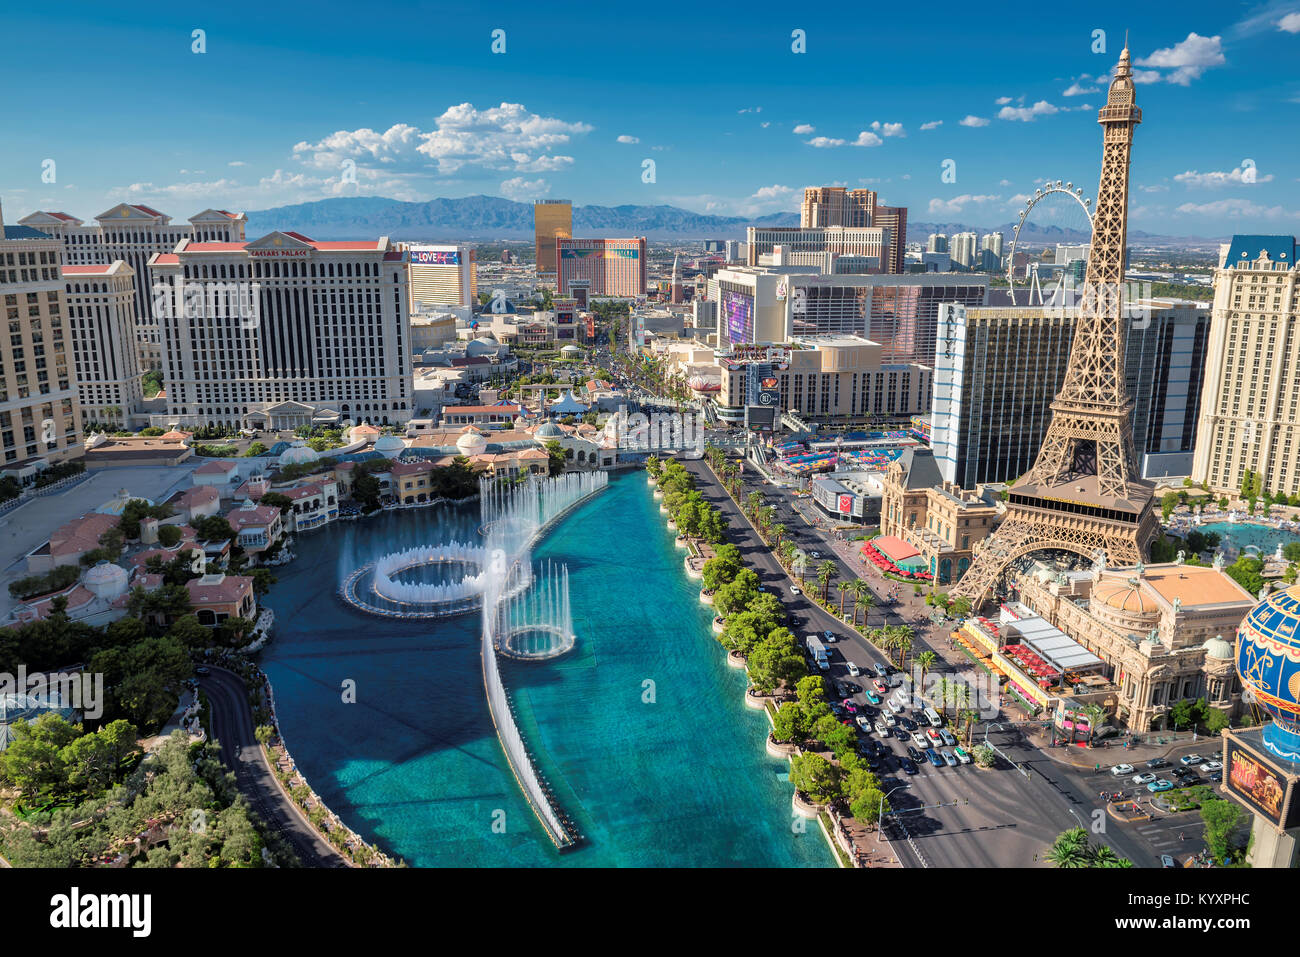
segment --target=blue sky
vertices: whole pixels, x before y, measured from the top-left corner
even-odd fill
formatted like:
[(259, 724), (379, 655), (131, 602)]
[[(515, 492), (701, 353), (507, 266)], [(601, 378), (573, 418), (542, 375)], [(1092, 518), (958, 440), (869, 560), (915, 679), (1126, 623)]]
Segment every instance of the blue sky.
[[(483, 193), (519, 199), (569, 198), (579, 204), (665, 203), (742, 217), (796, 208), (804, 185), (870, 185), (888, 204), (907, 205), (911, 221), (1007, 222), (1042, 178), (1072, 180), (1094, 193), (1101, 149), (1095, 111), (1128, 29), (1146, 120), (1138, 132), (1133, 168), (1132, 225), (1151, 232), (1214, 237), (1239, 232), (1295, 232), (1300, 225), (1300, 78), (1292, 68), (1300, 52), (1300, 0), (1262, 3), (1092, 4), (1086, 13), (1038, 3), (818, 5), (803, 14), (792, 4), (651, 4), (499, 3), (480, 10), (463, 3), (320, 2), (309, 5), (232, 4), (197, 13), (181, 5), (27, 4), (3, 14), (5, 75), (22, 81), (23, 95), (0, 98), (0, 195), (9, 222), (39, 207), (90, 217), (122, 200), (148, 203), (182, 219), (207, 206), (251, 210), (342, 195), (373, 195), (415, 200)], [(194, 29), (205, 30), (206, 53), (192, 53)], [(943, 161), (955, 161), (956, 183), (941, 182)], [(806, 32), (806, 53), (792, 52), (794, 30)], [(491, 52), (495, 29), (505, 30), (505, 53)], [(1095, 30), (1105, 30), (1105, 53), (1093, 53)], [(41, 180), (45, 160), (55, 160), (53, 184)], [(645, 160), (654, 162), (654, 183), (642, 182)]]

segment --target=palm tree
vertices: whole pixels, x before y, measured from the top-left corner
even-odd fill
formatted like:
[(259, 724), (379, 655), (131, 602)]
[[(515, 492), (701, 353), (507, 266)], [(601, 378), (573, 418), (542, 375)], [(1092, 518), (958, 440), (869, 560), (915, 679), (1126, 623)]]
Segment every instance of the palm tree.
[(906, 655), (914, 645), (914, 629), (909, 625), (904, 625), (895, 626), (895, 636), (894, 647), (899, 650), (899, 665), (900, 669), (904, 667)]
[(842, 619), (845, 599), (848, 593), (853, 590), (853, 583), (842, 581), (837, 585), (841, 597), (839, 617)]
[(1076, 827), (1061, 833), (1048, 851), (1045, 858), (1060, 868), (1084, 868), (1088, 867), (1092, 854), (1086, 833), (1082, 827)]
[(859, 577), (852, 584), (852, 591), (855, 601), (853, 613), (853, 619), (855, 626), (857, 621), (857, 611), (860, 606), (865, 609), (863, 623), (865, 628), (870, 610), (875, 605), (875, 597), (868, 583)]
[(772, 527), (771, 532), (774, 538), (775, 544), (778, 549), (782, 546), (787, 529), (784, 524), (779, 523)]
[(1133, 864), (1131, 860), (1119, 857), (1108, 845), (1099, 845), (1092, 849), (1092, 867), (1101, 868), (1132, 868)]
[(757, 512), (762, 503), (762, 494), (756, 491), (749, 494), (744, 509), (745, 513), (753, 517)]
[(972, 742), (974, 723), (978, 720), (979, 715), (978, 712), (972, 709), (966, 709), (960, 714), (964, 721), (964, 725), (966, 737), (966, 746), (969, 748)]
[(1099, 727), (1105, 720), (1107, 713), (1105, 708), (1097, 703), (1093, 702), (1085, 706), (1083, 710), (1089, 720), (1089, 744), (1090, 746)]
[(953, 688), (953, 684), (947, 677), (941, 677), (938, 684), (939, 698), (939, 709), (942, 719), (946, 720), (946, 711), (948, 702)]
[(914, 660), (921, 667), (922, 671), (921, 679), (923, 685), (926, 676), (938, 660), (937, 654), (931, 650), (928, 649), (919, 653)]
[(833, 561), (828, 559), (822, 561), (819, 567), (819, 581), (824, 575), (825, 579), (823, 586), (823, 600), (828, 600), (828, 586), (830, 579), (836, 576), (838, 572), (838, 565)]

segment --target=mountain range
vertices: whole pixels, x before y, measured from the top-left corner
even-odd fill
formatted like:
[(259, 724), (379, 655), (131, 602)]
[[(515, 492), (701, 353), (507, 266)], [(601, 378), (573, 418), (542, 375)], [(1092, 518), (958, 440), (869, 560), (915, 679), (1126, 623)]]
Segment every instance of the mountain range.
[[(424, 202), (409, 202), (377, 197), (340, 197), (248, 213), (247, 235), (254, 238), (275, 230), (296, 230), (322, 240), (384, 235), (396, 240), (424, 240), (428, 241), (532, 239), (533, 235), (533, 204), (493, 196), (478, 195), (461, 198), (439, 198)], [(751, 218), (706, 214), (668, 205), (574, 206), (573, 232), (584, 237), (644, 236), (659, 240), (712, 239), (744, 239), (746, 226), (799, 226), (798, 212), (781, 212)], [(930, 233), (1001, 231), (1009, 242), (1015, 223), (991, 227), (957, 222), (938, 223), (914, 222), (908, 224), (908, 240), (923, 242)], [(1051, 244), (1087, 242), (1086, 233), (1050, 225), (1036, 226), (1030, 218), (1022, 235), (1022, 241)], [(1196, 238), (1170, 237), (1130, 229), (1130, 240), (1156, 245), (1204, 244), (1213, 241)]]

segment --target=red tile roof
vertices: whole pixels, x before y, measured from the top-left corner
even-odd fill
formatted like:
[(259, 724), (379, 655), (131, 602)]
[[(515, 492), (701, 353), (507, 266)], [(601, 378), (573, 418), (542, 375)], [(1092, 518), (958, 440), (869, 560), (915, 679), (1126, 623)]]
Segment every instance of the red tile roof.
[(264, 527), (272, 525), (280, 514), (279, 508), (270, 506), (254, 506), (251, 510), (241, 507), (228, 512), (226, 519), (237, 532), (248, 527)]
[(253, 578), (246, 576), (207, 575), (185, 582), (190, 596), (191, 603), (196, 606), (204, 605), (236, 603), (252, 591)]
[(200, 466), (195, 470), (194, 474), (199, 475), (227, 475), (237, 470), (238, 466), (236, 463), (227, 462), (222, 460), (215, 460), (206, 463)]
[(106, 273), (113, 268), (113, 264), (82, 264), (80, 265), (63, 265), (62, 270), (64, 276), (75, 275), (101, 275)]

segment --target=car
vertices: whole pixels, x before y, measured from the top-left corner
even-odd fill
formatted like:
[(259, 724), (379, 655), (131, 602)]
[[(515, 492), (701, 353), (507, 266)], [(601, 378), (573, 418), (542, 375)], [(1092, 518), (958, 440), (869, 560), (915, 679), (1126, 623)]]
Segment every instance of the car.
[(877, 675), (879, 677), (883, 679), (888, 677), (889, 673), (889, 669), (882, 663), (877, 662), (873, 664), (873, 669)]
[(1180, 780), (1189, 777), (1195, 777), (1196, 773), (1193, 769), (1189, 768), (1180, 767), (1173, 770), (1173, 775)]
[(845, 698), (842, 702), (842, 707), (851, 714), (856, 714), (858, 709), (856, 704), (849, 698)]
[(1204, 780), (1194, 773), (1179, 779), (1176, 785), (1178, 787), (1190, 787), (1202, 784)]
[(907, 747), (907, 754), (909, 758), (915, 761), (920, 761), (924, 760), (922, 751), (910, 744)]
[(946, 728), (938, 730), (944, 744), (950, 747), (956, 745), (956, 739)]
[(1111, 776), (1120, 776), (1131, 775), (1134, 771), (1134, 767), (1130, 764), (1119, 764), (1112, 767), (1110, 770)]
[(1131, 780), (1132, 784), (1137, 785), (1144, 785), (1153, 782), (1157, 779), (1157, 775), (1153, 773), (1143, 773), (1134, 776)]
[(1207, 762), (1208, 759), (1198, 754), (1192, 754), (1183, 756), (1179, 759), (1179, 763), (1184, 766), (1198, 765)]
[(863, 715), (858, 715), (855, 720), (858, 726), (865, 732), (869, 732), (871, 729), (871, 723), (867, 716)]
[(930, 740), (920, 731), (916, 731), (911, 734), (912, 739), (916, 746), (923, 750), (928, 749), (932, 747)]
[(897, 723), (895, 716), (887, 712), (882, 712), (882, 719), (888, 728), (892, 728), (896, 727)]
[(1146, 767), (1151, 770), (1156, 770), (1166, 768), (1171, 766), (1168, 760), (1162, 758), (1158, 758), (1147, 762)]
[(858, 665), (853, 662), (849, 662), (847, 668), (848, 674), (855, 677), (860, 675), (861, 671)]
[(1223, 774), (1222, 770), (1218, 770), (1210, 773), (1208, 777), (1211, 782), (1219, 783), (1222, 782)]
[(953, 751), (958, 760), (962, 764), (970, 764), (972, 760), (970, 753), (963, 748), (959, 746), (953, 749)]
[(891, 749), (881, 740), (872, 740), (870, 743), (874, 753), (883, 758), (892, 753)]
[(900, 758), (899, 761), (900, 766), (906, 775), (916, 775), (918, 771), (917, 765), (909, 758)]
[(926, 729), (926, 737), (936, 746), (944, 743), (942, 738), (937, 730), (933, 728)]
[(926, 754), (929, 760), (932, 765), (940, 768), (944, 766), (944, 761), (936, 751), (931, 749), (926, 752)]
[(1208, 761), (1200, 766), (1201, 771), (1208, 774), (1213, 772), (1222, 770), (1223, 766), (1219, 761)]
[(887, 708), (889, 712), (897, 717), (903, 709), (894, 701), (890, 700), (887, 704)]
[(820, 559), (822, 556), (819, 551), (812, 551), (810, 554), (813, 559)]
[(915, 721), (900, 714), (897, 719), (900, 725), (901, 725), (909, 731), (914, 731), (917, 729), (917, 725)]
[(1175, 868), (1178, 866), (1176, 860), (1171, 855), (1165, 854), (1161, 854), (1160, 859), (1162, 868)]
[(883, 737), (889, 736), (889, 729), (883, 719), (878, 719), (873, 726), (875, 731)]
[(860, 686), (848, 681), (842, 681), (840, 684), (843, 689), (845, 689), (845, 695), (848, 696), (859, 693), (861, 690)]
[(838, 638), (833, 632), (825, 631), (823, 634), (823, 640), (828, 643), (833, 643), (837, 642)]
[(910, 733), (900, 725), (896, 725), (894, 729), (895, 736), (901, 740), (906, 741), (910, 740)]
[(878, 706), (881, 704), (881, 698), (870, 690), (864, 690), (863, 695), (870, 704)]
[(881, 679), (873, 679), (873, 686), (879, 694), (884, 695), (888, 694), (889, 690), (889, 686)]
[(947, 766), (954, 767), (958, 765), (958, 760), (950, 750), (944, 749), (941, 753), (943, 759)]
[(1173, 783), (1165, 779), (1161, 779), (1147, 783), (1147, 789), (1149, 792), (1156, 793), (1167, 791), (1173, 789)]
[(195, 669), (197, 675), (204, 676), (211, 674), (210, 668), (204, 666), (200, 666)]
[(796, 586), (790, 586), (790, 593), (793, 595), (799, 595), (802, 593), (800, 588)]

